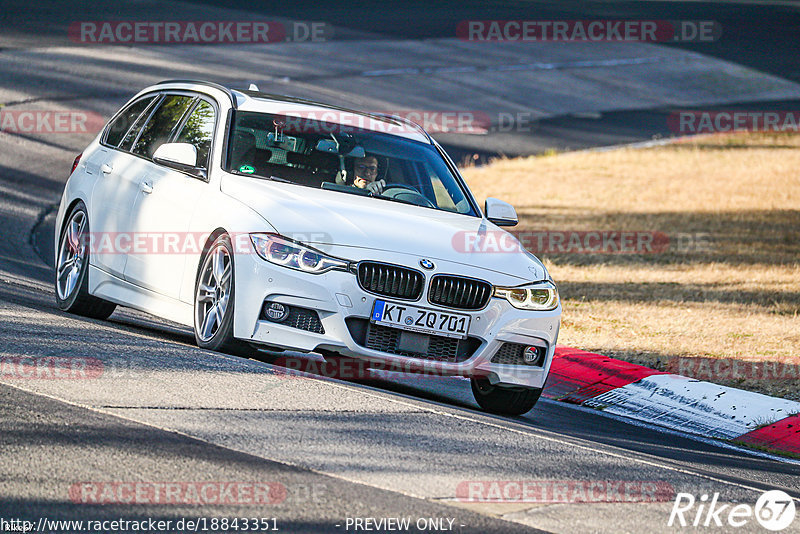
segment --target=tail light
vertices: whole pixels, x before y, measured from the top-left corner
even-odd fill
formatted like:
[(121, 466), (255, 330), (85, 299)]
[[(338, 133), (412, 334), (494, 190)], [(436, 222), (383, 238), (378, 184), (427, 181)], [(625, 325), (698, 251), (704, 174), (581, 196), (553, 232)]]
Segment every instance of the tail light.
[(82, 153), (75, 158), (75, 159), (73, 163), (72, 168), (70, 175), (75, 171), (81, 159), (82, 155)]

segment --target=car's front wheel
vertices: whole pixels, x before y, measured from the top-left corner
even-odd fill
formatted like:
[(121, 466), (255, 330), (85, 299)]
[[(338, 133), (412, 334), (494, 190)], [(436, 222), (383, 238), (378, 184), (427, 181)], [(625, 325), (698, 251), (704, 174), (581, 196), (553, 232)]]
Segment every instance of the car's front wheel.
[(486, 378), (472, 378), (471, 381), (473, 394), (480, 407), (487, 412), (502, 415), (521, 415), (531, 410), (537, 402), (542, 392), (541, 388), (508, 387), (494, 386)]
[(88, 291), (88, 272), (90, 256), (89, 243), (89, 221), (86, 207), (83, 202), (78, 202), (69, 213), (60, 235), (55, 271), (55, 289), (57, 304), (61, 310), (97, 319), (107, 319), (112, 313), (117, 305), (90, 295)]
[(194, 333), (197, 344), (202, 348), (217, 351), (238, 353), (246, 346), (233, 338), (234, 300), (235, 289), (233, 248), (228, 234), (221, 234), (214, 241), (201, 258), (196, 283), (194, 313)]

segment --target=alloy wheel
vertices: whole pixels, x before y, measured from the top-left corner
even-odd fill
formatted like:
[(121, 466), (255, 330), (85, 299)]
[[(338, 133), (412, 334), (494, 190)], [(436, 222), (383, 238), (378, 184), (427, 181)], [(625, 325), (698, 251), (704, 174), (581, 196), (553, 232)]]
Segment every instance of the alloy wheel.
[(80, 277), (82, 267), (86, 258), (87, 248), (85, 241), (86, 215), (85, 211), (77, 210), (73, 214), (68, 223), (60, 245), (56, 275), (56, 285), (59, 298), (66, 301), (74, 292)]
[(213, 338), (221, 326), (228, 306), (232, 282), (232, 264), (230, 254), (223, 243), (218, 243), (207, 255), (203, 264), (196, 294), (195, 321), (198, 336), (202, 341), (207, 342)]

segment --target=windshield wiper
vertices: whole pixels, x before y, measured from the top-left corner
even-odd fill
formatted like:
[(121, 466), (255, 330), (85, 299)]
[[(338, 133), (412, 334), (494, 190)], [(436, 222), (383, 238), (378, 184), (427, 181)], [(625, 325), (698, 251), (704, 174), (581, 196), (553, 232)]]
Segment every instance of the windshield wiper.
[(259, 175), (241, 172), (237, 170), (230, 170), (231, 174), (239, 175), (240, 176), (251, 177), (284, 183), (295, 183), (290, 180), (272, 175), (268, 176)]
[(360, 196), (371, 196), (371, 193), (363, 189), (355, 188), (357, 187), (342, 184), (338, 184), (333, 182), (322, 182), (321, 187), (322, 189)]
[[(380, 195), (374, 195), (370, 195), (373, 198), (380, 199), (388, 201), (396, 202), (419, 207), (424, 207), (429, 208), (429, 206), (423, 206), (419, 204), (405, 200), (397, 198), (391, 197), (387, 197)], [(437, 208), (432, 208), (435, 209)]]
[(429, 207), (427, 206), (420, 206), (419, 204), (401, 199), (374, 194), (364, 189), (356, 188), (358, 187), (328, 182), (323, 182), (321, 186), (322, 189), (355, 195), (396, 202), (421, 207)]

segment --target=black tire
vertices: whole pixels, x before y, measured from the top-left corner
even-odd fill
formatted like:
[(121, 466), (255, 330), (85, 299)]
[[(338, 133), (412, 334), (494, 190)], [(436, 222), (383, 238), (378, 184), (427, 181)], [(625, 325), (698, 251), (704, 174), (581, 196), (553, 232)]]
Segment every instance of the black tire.
[[(88, 239), (90, 234), (88, 212), (84, 203), (80, 200), (68, 214), (61, 230), (55, 259), (54, 280), (55, 297), (58, 306), (61, 310), (83, 316), (98, 319), (107, 319), (116, 308), (116, 304), (107, 301), (90, 295), (88, 291), (88, 269), (90, 261), (90, 249)], [(73, 223), (79, 219), (82, 221), (76, 237), (70, 245), (65, 239)], [(70, 255), (73, 259), (72, 264), (73, 268), (66, 268)], [(70, 284), (67, 279), (71, 277), (75, 281)]]
[[(203, 254), (197, 270), (194, 298), (194, 325), (193, 329), (197, 345), (201, 348), (243, 356), (248, 355), (253, 351), (249, 344), (233, 338), (233, 327), (235, 292), (234, 261), (233, 248), (228, 234), (224, 233), (219, 235)], [(199, 300), (201, 284), (209, 273), (206, 269), (209, 261), (213, 261), (212, 255), (221, 249), (229, 261), (228, 265), (230, 270), (230, 286), (223, 293), (227, 298), (220, 323), (208, 337), (208, 332), (200, 332), (206, 323), (197, 324), (202, 320), (200, 316), (205, 316), (207, 309)]]
[(535, 406), (542, 392), (541, 388), (509, 387), (492, 386), (486, 378), (472, 378), (471, 382), (473, 394), (480, 407), (485, 411), (493, 414), (518, 416), (528, 412)]

